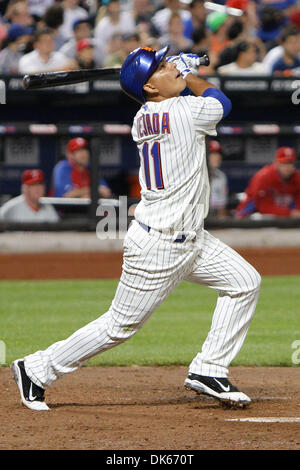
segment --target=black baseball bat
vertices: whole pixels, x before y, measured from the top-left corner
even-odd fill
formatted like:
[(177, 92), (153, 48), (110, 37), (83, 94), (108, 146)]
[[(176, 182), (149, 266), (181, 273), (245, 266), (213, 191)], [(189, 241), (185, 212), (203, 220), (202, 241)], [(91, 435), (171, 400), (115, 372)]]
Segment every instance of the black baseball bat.
[[(120, 75), (120, 68), (97, 68), (95, 69), (88, 69), (64, 71), (50, 72), (41, 73), (25, 75), (23, 79), (23, 85), (25, 89), (30, 90), (73, 84), (98, 79), (119, 79)], [(208, 55), (200, 56), (200, 65), (208, 66), (210, 62)]]
[(208, 55), (202, 55), (204, 56), (200, 57), (200, 61), (199, 66), (209, 66), (210, 64), (210, 60)]
[(25, 75), (23, 79), (23, 85), (25, 89), (30, 90), (66, 85), (71, 84), (79, 83), (91, 80), (107, 78), (105, 79), (119, 79), (120, 73), (120, 68), (98, 68), (94, 69), (90, 69), (72, 70), (31, 74)]

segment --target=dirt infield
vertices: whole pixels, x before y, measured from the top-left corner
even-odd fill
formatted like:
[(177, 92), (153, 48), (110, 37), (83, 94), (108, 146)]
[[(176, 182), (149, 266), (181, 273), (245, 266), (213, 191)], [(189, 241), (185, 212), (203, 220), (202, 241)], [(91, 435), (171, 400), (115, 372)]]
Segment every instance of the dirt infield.
[[(41, 449), (59, 450), (66, 449), (138, 450), (142, 449), (163, 450), (196, 450), (247, 449), (264, 450), (268, 449), (293, 450), (300, 448), (299, 422), (292, 422), (291, 418), (300, 417), (300, 368), (267, 368), (231, 367), (230, 379), (252, 398), (253, 402), (247, 410), (225, 410), (215, 400), (189, 392), (182, 387), (187, 371), (187, 367), (167, 367), (85, 367), (53, 384), (46, 392), (47, 402), (52, 410), (48, 412), (34, 412), (20, 405), (18, 391), (9, 368), (0, 368), (0, 395), (7, 398), (0, 403), (0, 420), (2, 424), (0, 434), (0, 449), (18, 450)], [(246, 422), (234, 421), (243, 418), (273, 418), (282, 422)]]
[[(52, 252), (54, 253), (18, 254), (0, 254), (0, 279), (4, 280), (49, 279), (90, 279), (119, 278), (121, 273), (122, 259), (122, 252), (95, 252), (91, 253), (87, 252), (79, 253)], [(289, 275), (300, 274), (300, 248), (296, 247), (284, 248), (257, 248), (237, 249), (237, 251), (257, 269), (261, 275)]]

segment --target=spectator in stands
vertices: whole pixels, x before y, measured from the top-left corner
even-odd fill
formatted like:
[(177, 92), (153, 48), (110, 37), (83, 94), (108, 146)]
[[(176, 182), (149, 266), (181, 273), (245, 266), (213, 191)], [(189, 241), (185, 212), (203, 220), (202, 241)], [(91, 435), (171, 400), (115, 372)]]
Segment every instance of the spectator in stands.
[(294, 10), (292, 14), (290, 14), (289, 19), (291, 22), (291, 24), (295, 26), (299, 29), (300, 29), (300, 4), (298, 1), (298, 5), (297, 9)]
[(132, 14), (135, 24), (138, 25), (141, 21), (151, 23), (151, 20), (154, 12), (154, 8), (151, 4), (150, 0), (133, 0), (132, 9)]
[(267, 75), (268, 73), (263, 64), (257, 61), (258, 50), (256, 44), (248, 40), (239, 42), (236, 46), (236, 57), (235, 61), (217, 68), (217, 74), (231, 76)]
[(140, 46), (140, 39), (138, 34), (134, 33), (128, 33), (121, 36), (121, 46), (119, 50), (108, 56), (104, 64), (105, 67), (121, 67), (128, 54)]
[[(75, 59), (77, 54), (77, 44), (79, 40), (86, 39), (91, 39), (93, 36), (93, 30), (91, 22), (88, 18), (79, 19), (75, 20), (72, 27), (73, 33), (72, 37), (66, 42), (64, 44), (59, 50), (61, 53), (70, 59)], [(99, 65), (101, 67), (103, 60), (103, 56)]]
[(282, 52), (282, 56), (277, 59), (274, 63), (272, 67), (272, 74), (276, 75), (291, 76), (300, 76), (300, 30), (295, 27), (289, 27), (283, 31), (281, 37)]
[(108, 43), (111, 37), (115, 34), (136, 33), (136, 27), (134, 19), (130, 12), (125, 11), (121, 11), (120, 4), (118, 0), (109, 0), (107, 5), (106, 14), (97, 22), (94, 30), (94, 34), (96, 41), (103, 45), (104, 48)]
[(207, 54), (210, 48), (210, 35), (205, 27), (206, 26), (203, 26), (196, 29), (193, 32), (192, 38), (193, 42), (192, 52), (200, 56)]
[(139, 34), (141, 44), (144, 46), (150, 46), (149, 44), (153, 39), (158, 37), (158, 32), (154, 25), (152, 21), (152, 17), (155, 10), (154, 6), (150, 0), (133, 0), (133, 7), (131, 13), (135, 23), (136, 29), (136, 33)]
[(174, 13), (179, 13), (180, 17), (182, 18), (183, 22), (190, 20), (192, 14), (188, 10), (183, 8), (179, 0), (164, 0), (165, 8), (158, 10), (153, 16), (152, 21), (160, 36), (167, 34), (168, 30), (169, 20), (173, 12)]
[(164, 35), (159, 38), (159, 43), (161, 48), (167, 45), (171, 46), (170, 47), (168, 53), (170, 55), (177, 55), (181, 52), (191, 52), (193, 45), (193, 41), (184, 36), (184, 25), (181, 16), (176, 12), (171, 14), (169, 21), (168, 32)]
[(104, 65), (106, 64), (109, 57), (119, 52), (122, 47), (122, 35), (118, 33), (114, 33), (109, 39), (108, 42), (105, 47), (104, 52)]
[[(66, 156), (67, 158), (58, 162), (54, 168), (53, 175), (53, 197), (64, 197), (81, 198), (90, 197), (90, 178), (89, 161), (90, 155), (87, 140), (80, 137), (69, 140), (66, 147)], [(111, 191), (105, 179), (100, 178), (98, 190), (101, 197), (111, 197)]]
[[(229, 27), (227, 31), (227, 36), (230, 41), (229, 45), (222, 50), (218, 57), (216, 68), (217, 68), (223, 65), (226, 65), (236, 60), (237, 46), (240, 42), (245, 40), (250, 42), (256, 46), (257, 50), (257, 61), (262, 61), (266, 53), (265, 47), (263, 42), (259, 38), (255, 37), (249, 37), (248, 30), (243, 19), (245, 15), (245, 14), (238, 18), (233, 20)], [(236, 5), (231, 7), (234, 8), (243, 0), (228, 0), (227, 5)]]
[(23, 74), (54, 71), (67, 69), (70, 67), (70, 63), (68, 59), (58, 51), (55, 51), (55, 45), (52, 31), (47, 28), (36, 31), (33, 45), (35, 49), (21, 58), (19, 62), (19, 73)]
[(189, 6), (189, 10), (191, 14), (190, 18), (184, 20), (184, 35), (189, 39), (193, 40), (193, 33), (199, 29), (205, 27), (205, 23), (207, 14), (207, 10), (204, 6), (205, 0), (192, 0)]
[[(279, 36), (278, 41), (278, 45), (277, 45), (268, 51), (264, 58), (263, 63), (267, 70), (270, 75), (272, 74), (273, 66), (278, 60), (278, 59), (282, 58), (284, 50), (282, 44), (281, 46), (280, 39), (281, 39)], [(297, 57), (299, 60), (300, 58), (300, 51)], [(284, 30), (282, 33), (281, 31), (281, 36), (284, 36), (283, 35)], [(298, 29), (300, 30), (300, 25), (299, 23)], [(292, 25), (289, 26), (292, 27)]]
[(236, 217), (240, 218), (249, 216), (253, 213), (257, 212), (263, 214), (288, 217), (300, 217), (300, 171), (296, 169), (295, 165), (296, 159), (296, 153), (294, 149), (290, 147), (280, 147), (276, 152), (274, 162), (270, 165), (266, 165), (253, 176), (245, 192), (245, 200), (240, 203), (236, 210)]
[(61, 4), (54, 3), (54, 4), (48, 7), (45, 12), (39, 24), (39, 28), (44, 27), (48, 28), (52, 30), (55, 44), (55, 50), (58, 50), (65, 42), (65, 38), (61, 35), (60, 29), (64, 21), (64, 10)]
[(274, 63), (280, 58), (282, 57), (283, 53), (283, 47), (280, 45), (276, 45), (267, 52), (262, 62), (265, 68), (269, 75), (271, 76)]
[(28, 4), (26, 0), (14, 0), (9, 2), (6, 12), (5, 17), (10, 23), (17, 23), (22, 25), (26, 27), (30, 26), (34, 26), (35, 22), (33, 16), (30, 14)]
[(19, 62), (23, 55), (28, 45), (32, 39), (32, 28), (23, 26), (15, 23), (9, 27), (8, 31), (8, 35), (6, 41), (6, 48), (3, 43), (3, 48), (0, 52), (0, 72), (4, 74), (18, 74)]
[(27, 0), (29, 11), (32, 16), (37, 19), (41, 19), (44, 15), (47, 9), (55, 3), (55, 0)]
[(42, 223), (51, 222), (53, 223), (59, 221), (59, 217), (54, 208), (48, 204), (40, 204), (40, 198), (45, 196), (45, 186), (44, 173), (38, 169), (33, 169), (31, 170), (26, 170), (22, 176), (22, 194), (4, 203), (0, 210), (0, 221), (15, 222)]
[(230, 41), (229, 45), (223, 49), (217, 57), (216, 64), (216, 68), (234, 62), (236, 58), (236, 48), (237, 44), (243, 40), (248, 39), (242, 22), (239, 17), (238, 19), (235, 19), (228, 29), (227, 34), (228, 38)]
[(228, 29), (232, 21), (233, 21), (231, 17), (223, 12), (215, 11), (207, 15), (206, 22), (206, 26), (211, 33), (210, 48), (209, 54), (217, 55), (230, 44), (230, 40), (228, 36)]
[(244, 39), (251, 37), (256, 37), (257, 29), (259, 25), (259, 21), (257, 13), (256, 2), (251, 0), (226, 0), (226, 6), (230, 8), (235, 8), (240, 10), (244, 13), (237, 18), (242, 22), (243, 26), (243, 30), (245, 34)]
[(73, 35), (73, 31), (72, 29), (74, 21), (78, 19), (84, 19), (88, 18), (88, 13), (86, 9), (82, 8), (79, 4), (80, 0), (63, 0), (62, 5), (64, 9), (64, 20), (62, 25), (60, 29), (60, 33), (66, 41), (70, 39)]
[(74, 69), (92, 69), (96, 67), (95, 61), (94, 58), (94, 45), (92, 40), (90, 39), (82, 39), (77, 42), (77, 53), (74, 62)]
[(7, 37), (7, 30), (8, 26), (5, 20), (5, 19), (0, 17), (0, 47), (7, 47), (2, 45), (4, 44), (2, 43), (6, 44), (4, 42)]
[(280, 30), (284, 25), (286, 21), (283, 11), (276, 7), (270, 6), (272, 5), (267, 5), (260, 10), (259, 14), (260, 26), (257, 32), (257, 36), (263, 41), (266, 47), (267, 51), (276, 45), (276, 38), (280, 35)]
[(222, 161), (222, 150), (221, 146), (219, 142), (215, 140), (211, 140), (209, 143), (208, 168), (208, 171), (210, 183), (210, 215), (221, 217), (225, 217), (227, 213), (228, 185), (227, 178), (224, 172), (220, 168)]
[(261, 5), (265, 5), (282, 10), (285, 15), (285, 16), (289, 16), (295, 9), (297, 4), (297, 0), (260, 0)]

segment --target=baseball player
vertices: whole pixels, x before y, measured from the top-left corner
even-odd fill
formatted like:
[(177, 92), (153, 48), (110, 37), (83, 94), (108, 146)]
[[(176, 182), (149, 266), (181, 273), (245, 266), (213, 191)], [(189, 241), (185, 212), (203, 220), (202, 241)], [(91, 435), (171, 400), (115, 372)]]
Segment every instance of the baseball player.
[(3, 205), (0, 209), (0, 220), (8, 222), (33, 223), (54, 223), (59, 221), (59, 217), (54, 207), (49, 204), (40, 204), (40, 198), (45, 196), (45, 179), (44, 172), (39, 169), (29, 169), (22, 172), (21, 184), (21, 195), (11, 199), (5, 203)]
[(210, 186), (210, 215), (214, 215), (218, 217), (225, 217), (227, 214), (226, 207), (228, 199), (228, 183), (226, 175), (220, 168), (222, 161), (222, 150), (221, 146), (219, 142), (215, 140), (210, 140), (209, 145), (208, 166), (208, 170)]
[[(55, 166), (53, 172), (53, 187), (52, 192), (54, 197), (66, 197), (81, 198), (90, 197), (90, 172), (89, 165), (90, 153), (87, 140), (81, 137), (76, 137), (69, 140), (66, 146), (66, 158), (58, 162)], [(100, 197), (111, 197), (111, 190), (107, 182), (103, 177), (99, 179), (98, 191)]]
[[(210, 330), (200, 352), (196, 354), (189, 367), (189, 372), (185, 382), (186, 388), (214, 397), (226, 405), (244, 407), (252, 400), (230, 383), (227, 377), (229, 365), (242, 346), (256, 306), (260, 285), (260, 274), (232, 249), (208, 233), (203, 226), (208, 209), (209, 187), (205, 153), (205, 135), (216, 135), (216, 124), (231, 111), (231, 102), (220, 90), (192, 73), (197, 60), (194, 56), (182, 55), (166, 59), (168, 50), (167, 46), (158, 51), (145, 47), (138, 48), (127, 57), (121, 69), (120, 81), (124, 92), (142, 104), (133, 121), (132, 136), (139, 149), (141, 164), (140, 168), (141, 200), (135, 211), (135, 220), (131, 223), (124, 241), (123, 271), (114, 298), (108, 311), (67, 338), (53, 344), (45, 350), (36, 352), (13, 362), (12, 368), (24, 405), (33, 410), (48, 410), (44, 397), (44, 390), (60, 377), (77, 369), (90, 358), (123, 342), (136, 334), (150, 316), (182, 280), (188, 280), (217, 290), (219, 294)], [(180, 96), (187, 86), (194, 95)]]
[(300, 171), (295, 166), (297, 158), (295, 150), (290, 147), (279, 147), (276, 152), (273, 164), (266, 165), (257, 172), (251, 179), (248, 186), (245, 191), (246, 197), (237, 207), (235, 217), (240, 218), (249, 216), (253, 213), (258, 213), (270, 215), (278, 217), (287, 217), (296, 218), (300, 217)]

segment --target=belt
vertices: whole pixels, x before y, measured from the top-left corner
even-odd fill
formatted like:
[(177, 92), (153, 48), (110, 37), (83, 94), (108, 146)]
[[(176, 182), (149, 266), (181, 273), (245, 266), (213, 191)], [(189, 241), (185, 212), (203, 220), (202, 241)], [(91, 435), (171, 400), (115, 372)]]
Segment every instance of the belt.
[[(186, 240), (186, 236), (185, 235), (181, 235), (181, 236), (174, 240), (174, 242), (178, 243), (182, 243)], [(148, 226), (140, 222), (139, 221), (140, 226), (146, 231), (149, 233), (151, 229), (152, 228)]]

